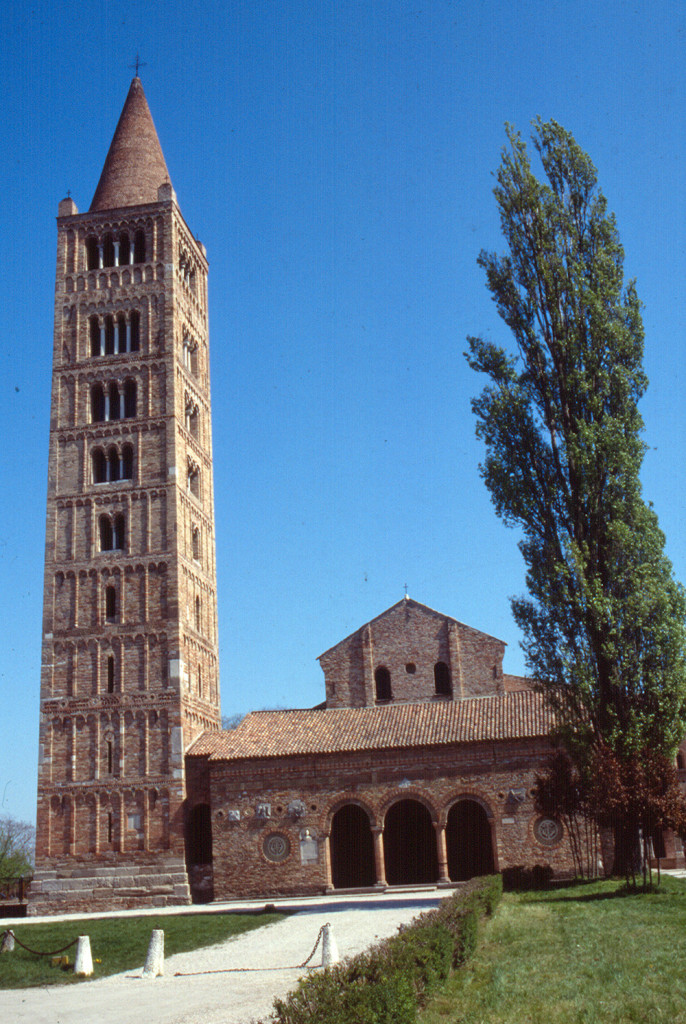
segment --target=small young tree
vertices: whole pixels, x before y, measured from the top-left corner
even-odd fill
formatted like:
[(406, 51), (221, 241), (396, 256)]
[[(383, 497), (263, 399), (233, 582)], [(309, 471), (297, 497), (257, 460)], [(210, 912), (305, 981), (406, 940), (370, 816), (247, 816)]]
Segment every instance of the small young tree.
[(16, 878), (28, 875), (32, 873), (35, 838), (35, 829), (33, 825), (8, 816), (2, 816), (0, 820), (0, 882), (10, 878)]
[[(608, 213), (592, 162), (562, 126), (537, 120), (532, 138), (546, 178), (540, 182), (532, 171), (526, 145), (515, 131), (508, 129), (509, 148), (504, 151), (494, 190), (509, 251), (504, 257), (482, 251), (479, 259), (499, 312), (513, 334), (517, 352), (510, 354), (491, 342), (469, 338), (469, 365), (489, 378), (489, 384), (472, 405), (487, 454), (481, 471), (499, 516), (523, 532), (520, 548), (526, 562), (528, 596), (512, 600), (513, 614), (522, 631), (528, 669), (558, 710), (561, 731), (582, 774), (595, 747), (602, 743), (627, 762), (649, 749), (671, 758), (681, 736), (686, 706), (685, 603), (682, 588), (674, 582), (655, 514), (642, 498), (639, 474), (644, 452), (638, 403), (648, 384), (642, 367), (643, 329), (635, 286), (623, 283), (623, 253), (613, 215)], [(635, 818), (615, 816), (616, 869), (622, 873), (638, 832)]]
[(581, 878), (594, 878), (598, 872), (599, 837), (597, 824), (589, 804), (588, 784), (565, 748), (559, 748), (552, 756), (545, 774), (537, 776), (534, 791), (535, 806), (539, 814), (562, 820), (569, 839), (576, 875)]

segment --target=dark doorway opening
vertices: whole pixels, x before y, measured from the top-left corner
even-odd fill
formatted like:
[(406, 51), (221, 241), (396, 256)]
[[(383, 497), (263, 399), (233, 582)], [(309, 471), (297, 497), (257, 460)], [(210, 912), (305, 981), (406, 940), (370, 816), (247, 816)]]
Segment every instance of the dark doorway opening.
[(426, 807), (418, 801), (407, 799), (394, 804), (386, 814), (384, 830), (384, 841), (386, 876), (389, 885), (419, 884), (431, 884), (437, 882), (438, 872), (436, 837), (430, 813)]
[(457, 802), (450, 810), (447, 822), (446, 837), (448, 860), (448, 873), (451, 881), (462, 881), (477, 876), (494, 873), (494, 863), (490, 823), (483, 807), (474, 800), (465, 799)]
[(187, 861), (188, 865), (199, 864), (208, 864), (212, 862), (212, 833), (210, 807), (206, 804), (198, 804), (192, 810), (188, 821), (187, 842)]
[(332, 878), (334, 888), (357, 888), (373, 886), (376, 882), (373, 843), (369, 817), (364, 809), (354, 804), (346, 804), (333, 815), (330, 839)]
[(187, 821), (186, 838), (186, 859), (191, 896), (194, 903), (203, 903), (211, 901), (214, 897), (212, 859), (212, 832), (210, 807), (206, 804), (197, 804), (191, 811)]

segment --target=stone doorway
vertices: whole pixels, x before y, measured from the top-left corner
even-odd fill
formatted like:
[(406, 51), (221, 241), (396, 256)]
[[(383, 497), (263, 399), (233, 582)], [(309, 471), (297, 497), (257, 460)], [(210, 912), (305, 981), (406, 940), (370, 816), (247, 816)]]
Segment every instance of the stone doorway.
[(448, 861), (448, 873), (451, 881), (463, 881), (476, 876), (494, 873), (494, 863), (491, 828), (486, 811), (476, 800), (464, 799), (459, 801), (451, 807), (447, 821), (446, 838)]
[(361, 888), (373, 886), (376, 882), (373, 843), (369, 817), (363, 808), (355, 804), (346, 804), (335, 813), (332, 820), (330, 839), (332, 882), (334, 889)]
[(389, 885), (432, 884), (438, 880), (438, 868), (436, 836), (429, 810), (420, 802), (412, 799), (405, 799), (394, 804), (386, 814), (384, 830), (384, 842), (386, 878)]

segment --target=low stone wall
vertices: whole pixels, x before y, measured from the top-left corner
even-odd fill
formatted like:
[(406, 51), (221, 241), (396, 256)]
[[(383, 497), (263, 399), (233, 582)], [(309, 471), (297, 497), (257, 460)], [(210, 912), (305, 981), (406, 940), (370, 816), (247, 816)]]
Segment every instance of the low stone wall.
[(184, 861), (175, 858), (155, 863), (78, 864), (60, 865), (36, 870), (29, 894), (29, 916), (78, 912), (108, 911), (147, 907), (160, 907), (176, 905), (187, 905), (191, 902), (190, 889)]

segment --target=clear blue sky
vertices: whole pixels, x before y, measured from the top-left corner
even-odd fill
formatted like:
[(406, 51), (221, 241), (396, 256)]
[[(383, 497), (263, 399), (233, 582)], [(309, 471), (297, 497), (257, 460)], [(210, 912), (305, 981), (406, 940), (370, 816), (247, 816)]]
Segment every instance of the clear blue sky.
[(506, 671), (524, 671), (507, 597), (524, 589), (516, 535), (497, 520), (477, 471), (481, 457), (468, 402), (481, 386), (462, 358), (467, 333), (509, 342), (475, 262), (480, 248), (502, 248), (492, 189), (507, 120), (525, 132), (536, 115), (561, 121), (593, 157), (626, 249), (626, 275), (635, 277), (645, 306), (646, 366), (651, 385), (642, 407), (646, 428), (645, 492), (657, 508), (677, 577), (686, 579), (683, 350), (686, 303), (685, 113), (686, 7), (670, 2), (403, 0), (272, 0), (40, 3), (3, 5), (0, 259), (2, 494), (4, 528), (0, 536), (1, 693), (0, 728), (0, 812), (34, 818), (56, 217), (58, 201), (70, 190), (80, 210), (88, 209), (139, 53), (143, 83), (184, 217), (208, 249), (222, 695), (225, 714), (275, 706), (312, 706), (324, 697), (317, 655), (402, 597), (405, 582), (412, 597), (507, 641)]

